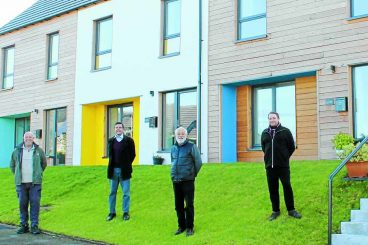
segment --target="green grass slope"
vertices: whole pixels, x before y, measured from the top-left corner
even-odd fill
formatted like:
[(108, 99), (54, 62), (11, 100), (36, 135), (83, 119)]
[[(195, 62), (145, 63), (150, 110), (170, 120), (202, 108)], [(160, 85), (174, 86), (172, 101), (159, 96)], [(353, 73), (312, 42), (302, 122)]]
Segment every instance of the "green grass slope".
[[(108, 211), (108, 202), (109, 184), (106, 178), (106, 167), (49, 167), (44, 174), (44, 179), (41, 204), (40, 228), (44, 230), (117, 244), (294, 244), (327, 244), (327, 177), (339, 162), (333, 161), (301, 161), (291, 163), (291, 178), (294, 192), (296, 209), (304, 216), (299, 220), (288, 217), (280, 188), (282, 216), (271, 223), (267, 219), (271, 212), (271, 206), (268, 194), (265, 172), (263, 164), (208, 164), (204, 165), (196, 181), (195, 206), (195, 235), (188, 238), (184, 235), (174, 236), (173, 233), (177, 227), (172, 186), (169, 175), (170, 166), (135, 166), (131, 185), (131, 220), (127, 222), (122, 220), (121, 205), (121, 189), (119, 188), (117, 203), (118, 218), (110, 222), (105, 221)], [(368, 182), (346, 182), (342, 180), (345, 170), (334, 180), (334, 230), (338, 233), (340, 220), (349, 220), (350, 209), (359, 209), (359, 198), (368, 196)], [(14, 224), (19, 224), (17, 200), (12, 174), (9, 169), (0, 169), (0, 222)]]

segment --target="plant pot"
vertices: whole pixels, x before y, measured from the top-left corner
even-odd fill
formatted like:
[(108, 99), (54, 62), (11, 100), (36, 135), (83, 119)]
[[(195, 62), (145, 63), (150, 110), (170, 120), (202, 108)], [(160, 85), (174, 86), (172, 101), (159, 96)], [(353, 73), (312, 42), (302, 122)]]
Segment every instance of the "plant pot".
[(156, 165), (162, 165), (162, 164), (164, 160), (164, 158), (157, 158), (153, 157), (153, 164)]
[(350, 178), (363, 178), (368, 176), (368, 161), (364, 161), (360, 162), (348, 162), (346, 165), (347, 170), (349, 179)]

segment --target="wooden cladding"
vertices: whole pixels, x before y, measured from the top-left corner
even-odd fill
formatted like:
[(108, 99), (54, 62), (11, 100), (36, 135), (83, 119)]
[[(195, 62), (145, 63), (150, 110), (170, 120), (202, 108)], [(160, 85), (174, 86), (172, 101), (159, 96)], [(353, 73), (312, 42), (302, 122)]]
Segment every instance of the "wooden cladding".
[[(316, 77), (314, 76), (309, 77), (297, 78), (295, 81), (296, 109), (296, 132), (297, 130), (296, 140), (297, 148), (292, 158), (294, 159), (307, 160), (318, 159), (318, 138), (317, 115), (317, 96)], [(263, 161), (263, 152), (259, 151), (249, 150), (252, 145), (252, 86), (242, 86), (237, 88), (237, 160), (241, 162), (246, 162)]]

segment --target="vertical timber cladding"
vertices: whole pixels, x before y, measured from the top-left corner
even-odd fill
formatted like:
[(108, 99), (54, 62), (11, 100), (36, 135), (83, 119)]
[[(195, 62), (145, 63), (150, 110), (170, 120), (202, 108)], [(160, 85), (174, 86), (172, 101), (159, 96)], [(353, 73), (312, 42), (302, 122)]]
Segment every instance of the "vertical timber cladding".
[[(317, 111), (317, 98), (316, 77), (311, 75), (311, 77), (295, 78), (296, 100), (296, 111), (297, 133), (296, 140), (297, 148), (293, 156), (293, 159), (304, 160), (309, 160), (318, 159), (318, 144)], [(252, 144), (252, 97), (252, 86), (242, 86), (237, 88), (237, 160), (243, 162), (263, 161), (263, 151), (248, 151)]]

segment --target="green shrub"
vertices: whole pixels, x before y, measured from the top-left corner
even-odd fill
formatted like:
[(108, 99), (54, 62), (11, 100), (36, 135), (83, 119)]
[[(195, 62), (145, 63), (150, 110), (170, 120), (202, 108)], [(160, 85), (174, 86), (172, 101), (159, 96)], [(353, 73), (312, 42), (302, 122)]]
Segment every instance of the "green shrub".
[(346, 146), (350, 144), (354, 144), (354, 140), (355, 141), (353, 136), (349, 134), (341, 132), (337, 133), (332, 140), (332, 143), (335, 149), (338, 150), (342, 150), (344, 146)]

